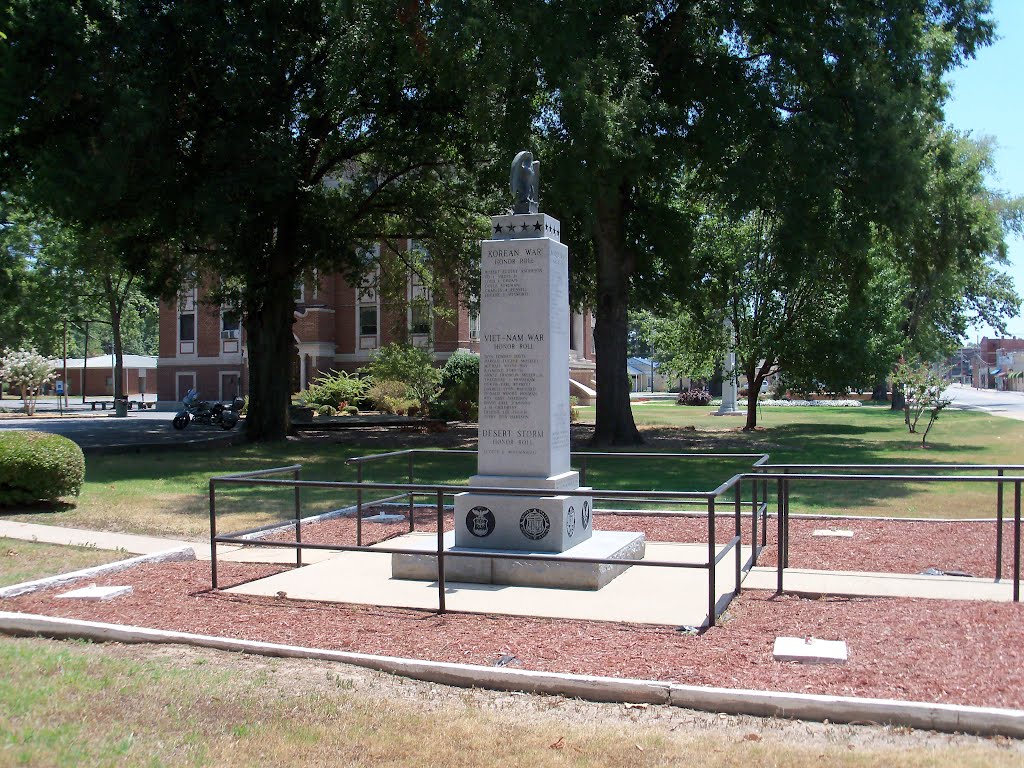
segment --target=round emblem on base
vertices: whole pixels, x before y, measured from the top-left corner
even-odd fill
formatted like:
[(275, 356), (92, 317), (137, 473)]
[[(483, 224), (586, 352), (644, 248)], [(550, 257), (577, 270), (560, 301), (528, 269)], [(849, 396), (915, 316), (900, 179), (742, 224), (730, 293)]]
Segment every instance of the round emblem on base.
[(566, 518), (566, 535), (571, 538), (574, 535), (576, 527), (576, 520), (574, 507), (570, 506)]
[(584, 530), (588, 528), (590, 524), (591, 513), (590, 504), (589, 500), (585, 500), (582, 507), (582, 526)]
[(550, 519), (542, 509), (532, 508), (525, 511), (520, 518), (520, 529), (523, 535), (532, 540), (539, 540), (545, 537), (548, 533), (550, 529)]
[(494, 531), (495, 525), (495, 518), (493, 512), (484, 506), (478, 506), (470, 509), (467, 514), (466, 523), (467, 528), (472, 535), (483, 538), (488, 536)]

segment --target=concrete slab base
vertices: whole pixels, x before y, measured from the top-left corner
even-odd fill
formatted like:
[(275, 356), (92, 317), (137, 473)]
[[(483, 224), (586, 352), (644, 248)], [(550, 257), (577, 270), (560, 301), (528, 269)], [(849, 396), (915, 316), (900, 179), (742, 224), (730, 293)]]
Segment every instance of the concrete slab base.
[(363, 518), (363, 522), (382, 523), (387, 524), (401, 522), (406, 520), (405, 515), (399, 514), (379, 513), (379, 514)]
[(848, 649), (845, 641), (829, 641), (815, 638), (777, 637), (774, 644), (773, 654), (775, 661), (786, 662), (809, 663), (846, 663), (848, 659)]
[[(511, 550), (506, 553), (527, 555), (554, 554), (559, 560), (547, 561), (512, 560), (462, 556), (445, 557), (446, 580), (468, 583), (495, 584), (578, 590), (599, 590), (623, 573), (629, 566), (593, 563), (563, 562), (566, 558), (602, 558), (639, 560), (643, 558), (645, 546), (644, 535), (636, 533), (602, 531), (594, 532), (591, 538), (561, 553)], [(392, 554), (392, 578), (432, 581), (437, 580), (437, 556), (425, 554)], [(406, 540), (400, 546), (436, 552), (436, 537), (428, 539), (401, 537)], [(455, 546), (455, 532), (447, 532), (444, 539), (446, 553), (470, 553), (488, 551)]]
[[(689, 568), (633, 566), (602, 589), (596, 591), (446, 582), (446, 609), (461, 612), (640, 623), (676, 626), (706, 626), (708, 617), (707, 571)], [(274, 596), (283, 591), (292, 599), (436, 610), (438, 603), (438, 582), (392, 579), (389, 553), (345, 552), (320, 562), (224, 590), (229, 593)], [(646, 543), (645, 559), (667, 562), (692, 563), (707, 562), (708, 544)], [(716, 566), (716, 599), (720, 610), (735, 588), (735, 562), (731, 554)], [(413, 533), (381, 544), (387, 547), (407, 546), (414, 537), (436, 543), (436, 533)], [(740, 555), (745, 563), (751, 555), (746, 547)]]

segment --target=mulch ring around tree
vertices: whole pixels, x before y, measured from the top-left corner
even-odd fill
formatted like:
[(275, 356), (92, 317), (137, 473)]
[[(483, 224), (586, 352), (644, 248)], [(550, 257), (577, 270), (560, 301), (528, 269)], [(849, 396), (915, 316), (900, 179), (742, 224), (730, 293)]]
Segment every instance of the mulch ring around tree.
[[(100, 585), (132, 585), (133, 594), (106, 602), (54, 600), (67, 586), (0, 601), (0, 610), (38, 614), (322, 648), (492, 666), (500, 659), (515, 668), (670, 681), (686, 684), (1018, 708), (1024, 708), (1020, 671), (1024, 666), (1024, 608), (1020, 604), (913, 599), (847, 598), (806, 599), (747, 590), (733, 602), (718, 626), (697, 635), (676, 627), (605, 622), (461, 614), (236, 595), (211, 591), (209, 564), (196, 561), (143, 566), (94, 580)], [(777, 635), (847, 641), (850, 661), (842, 665), (803, 665), (773, 661), (772, 650)], [(221, 561), (218, 571), (223, 588), (281, 571), (281, 566), (241, 564)]]

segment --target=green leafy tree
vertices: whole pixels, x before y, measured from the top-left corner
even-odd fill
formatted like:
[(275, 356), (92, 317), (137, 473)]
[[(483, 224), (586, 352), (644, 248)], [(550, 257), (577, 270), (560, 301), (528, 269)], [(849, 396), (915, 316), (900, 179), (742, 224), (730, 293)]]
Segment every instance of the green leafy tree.
[(427, 243), (435, 273), (457, 280), (484, 230), (475, 171), (491, 116), (488, 103), (494, 63), (475, 28), (467, 32), (455, 4), (396, 6), (376, 0), (340, 4), (326, 0), (234, 0), (171, 4), (98, 0), (71, 5), (15, 0), (12, 41), (0, 52), (0, 143), (5, 144), (6, 176), (25, 187), (25, 194), (63, 219), (86, 223), (88, 231), (109, 231), (134, 245), (119, 253), (170, 297), (190, 274), (207, 273), (223, 281), (214, 300), (240, 309), (248, 342), (251, 396), (246, 423), (250, 439), (282, 439), (288, 430), (289, 381), (279, 368), (293, 354), (294, 283), (319, 272), (343, 272), (356, 281), (372, 268), (373, 244), (414, 239)]
[[(926, 446), (927, 437), (942, 411), (953, 401), (943, 396), (943, 392), (946, 386), (946, 381), (944, 377), (928, 366), (919, 362), (908, 362), (901, 360), (897, 366), (893, 375), (894, 383), (899, 386), (904, 394), (904, 418), (910, 434), (920, 434), (922, 447)], [(917, 431), (920, 420), (925, 412), (929, 416), (923, 432)]]
[[(776, 263), (791, 276), (826, 252), (864, 253), (873, 221), (896, 221), (911, 215), (905, 202), (920, 177), (921, 124), (916, 115), (936, 113), (944, 93), (942, 74), (992, 37), (987, 3), (971, 0), (781, 3), (758, 0), (747, 3), (553, 3), (536, 9), (553, 38), (537, 55), (541, 84), (536, 124), (549, 192), (545, 201), (568, 222), (563, 232), (573, 244), (576, 276), (593, 269), (593, 281), (578, 280), (576, 293), (595, 307), (598, 399), (594, 439), (598, 442), (633, 443), (640, 439), (630, 412), (624, 371), (631, 290), (648, 306), (660, 296), (686, 301), (704, 283), (705, 266), (692, 251), (701, 210), (708, 204), (723, 207), (736, 223), (765, 211), (773, 220)], [(841, 260), (844, 276), (859, 272), (857, 259)]]

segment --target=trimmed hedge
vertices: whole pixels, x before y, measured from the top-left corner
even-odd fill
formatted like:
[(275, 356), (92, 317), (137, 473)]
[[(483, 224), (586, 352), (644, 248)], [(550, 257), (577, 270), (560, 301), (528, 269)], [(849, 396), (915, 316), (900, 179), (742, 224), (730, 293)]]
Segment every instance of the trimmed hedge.
[(0, 432), (0, 506), (4, 506), (52, 500), (65, 496), (78, 496), (84, 479), (85, 463), (83, 452), (79, 446), (63, 436), (35, 431), (5, 430)]

